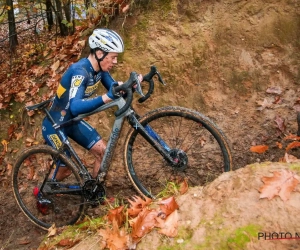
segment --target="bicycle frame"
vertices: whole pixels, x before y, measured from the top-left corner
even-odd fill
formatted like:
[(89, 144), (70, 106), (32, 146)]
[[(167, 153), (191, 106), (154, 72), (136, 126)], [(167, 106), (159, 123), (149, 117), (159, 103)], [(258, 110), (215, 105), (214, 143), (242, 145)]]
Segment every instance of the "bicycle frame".
[[(97, 179), (102, 180), (107, 173), (112, 159), (113, 153), (120, 135), (123, 124), (125, 118), (128, 117), (128, 121), (131, 126), (137, 130), (168, 162), (172, 164), (177, 164), (169, 154), (170, 149), (168, 145), (153, 131), (149, 125), (143, 127), (135, 115), (135, 112), (129, 107), (124, 113), (116, 118), (113, 125), (103, 158), (97, 175)], [(70, 153), (75, 159), (81, 175), (84, 175), (87, 180), (92, 179), (90, 175), (84, 166), (84, 165), (71, 145), (68, 139), (61, 130), (60, 128), (66, 126), (72, 122), (80, 120), (86, 117), (105, 110), (117, 106), (119, 110), (124, 106), (126, 102), (122, 96), (120, 98), (104, 105), (89, 113), (83, 114), (80, 115), (71, 120), (59, 125), (55, 124), (53, 126), (57, 132), (64, 146), (61, 150), (67, 149)]]

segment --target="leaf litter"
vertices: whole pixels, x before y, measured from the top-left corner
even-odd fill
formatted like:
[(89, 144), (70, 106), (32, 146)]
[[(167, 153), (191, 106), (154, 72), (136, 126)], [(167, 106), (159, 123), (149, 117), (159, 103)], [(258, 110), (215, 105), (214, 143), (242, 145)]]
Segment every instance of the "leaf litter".
[(264, 183), (264, 184), (260, 189), (261, 195), (260, 193), (260, 198), (267, 198), (270, 200), (274, 198), (275, 196), (279, 196), (283, 201), (287, 201), (290, 197), (291, 193), (295, 190), (300, 181), (300, 177), (296, 174), (291, 171), (287, 170), (283, 169), (285, 170), (275, 171), (273, 172), (273, 176), (269, 177), (265, 176), (261, 178)]
[[(140, 240), (153, 230), (156, 229), (158, 233), (169, 237), (175, 237), (178, 233), (178, 223), (179, 217), (178, 212), (179, 206), (176, 201), (175, 196), (171, 196), (156, 200), (145, 197), (134, 196), (128, 199), (129, 206), (125, 205), (121, 205), (114, 208), (111, 208), (103, 218), (103, 222), (96, 231), (99, 238), (98, 243), (97, 242), (99, 249), (121, 250), (130, 249), (135, 249)], [(46, 250), (62, 246), (70, 248), (80, 242), (79, 238), (73, 239), (66, 235), (65, 238), (61, 238), (57, 241), (51, 240), (52, 243), (46, 242), (42, 243), (39, 249)], [(178, 194), (182, 194), (186, 192), (188, 188), (187, 183), (185, 179), (179, 186)], [(48, 231), (48, 238), (55, 236), (60, 234), (54, 224)], [(89, 231), (88, 227), (85, 226), (80, 228), (82, 230)]]

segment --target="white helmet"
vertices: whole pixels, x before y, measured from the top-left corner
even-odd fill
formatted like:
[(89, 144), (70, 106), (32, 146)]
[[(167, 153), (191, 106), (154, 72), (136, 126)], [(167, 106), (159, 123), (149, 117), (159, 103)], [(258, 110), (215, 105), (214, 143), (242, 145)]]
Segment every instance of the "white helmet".
[(124, 50), (124, 44), (121, 37), (114, 31), (113, 30), (105, 29), (95, 29), (92, 34), (89, 38), (89, 45), (91, 49), (99, 48), (105, 52), (113, 52), (122, 53)]

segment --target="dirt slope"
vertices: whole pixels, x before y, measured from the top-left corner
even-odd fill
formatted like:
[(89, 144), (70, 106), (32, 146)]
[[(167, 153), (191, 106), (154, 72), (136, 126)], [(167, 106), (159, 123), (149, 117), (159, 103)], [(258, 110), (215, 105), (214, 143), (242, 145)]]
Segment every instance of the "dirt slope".
[[(265, 162), (250, 165), (235, 171), (224, 173), (214, 181), (205, 187), (193, 187), (185, 194), (175, 198), (179, 206), (179, 212), (178, 235), (174, 238), (169, 238), (160, 234), (155, 230), (145, 236), (137, 246), (131, 249), (146, 250), (169, 249), (183, 250), (188, 249), (194, 250), (207, 249), (225, 250), (234, 249), (259, 249), (272, 250), (299, 249), (300, 231), (300, 227), (299, 223), (300, 217), (299, 213), (300, 203), (300, 184), (298, 184), (294, 192), (292, 192), (289, 199), (285, 201), (278, 196), (276, 196), (270, 200), (266, 198), (260, 198), (260, 190), (264, 184), (262, 180), (263, 177), (273, 177), (275, 172), (289, 171), (298, 177), (300, 183), (300, 163), (293, 164)], [(102, 237), (97, 233), (83, 239), (71, 249), (76, 250), (87, 249), (91, 250), (102, 249), (101, 244)], [(58, 249), (63, 249), (63, 247), (58, 247)]]
[[(150, 66), (155, 63), (168, 85), (164, 87), (158, 85), (152, 98), (143, 105), (137, 104), (136, 109), (142, 113), (157, 107), (169, 105), (176, 105), (188, 107), (198, 110), (213, 119), (225, 133), (232, 145), (234, 165), (234, 169), (239, 169), (250, 163), (269, 161), (277, 162), (284, 154), (284, 136), (297, 130), (296, 111), (300, 109), (298, 100), (300, 79), (299, 61), (300, 57), (300, 3), (296, 0), (223, 0), (217, 1), (187, 0), (156, 0), (136, 2), (136, 9), (125, 18), (121, 17), (114, 20), (111, 27), (119, 31), (125, 40), (126, 50), (117, 69), (113, 73), (115, 79), (126, 80), (132, 70), (142, 73), (147, 73)], [(212, 223), (211, 230), (200, 227), (195, 236), (195, 240), (185, 244), (207, 244), (208, 236), (214, 237), (213, 232), (221, 232), (220, 241), (214, 244), (216, 250), (221, 243), (223, 235), (230, 236), (236, 229), (226, 227), (228, 223), (252, 231), (263, 230), (300, 230), (293, 224), (279, 226), (280, 216), (270, 222), (269, 227), (256, 229), (261, 223), (248, 227), (251, 220), (255, 220), (252, 213), (258, 209), (234, 210), (247, 204), (268, 211), (272, 209), (270, 204), (278, 203), (280, 211), (285, 209), (278, 199), (268, 202), (252, 203), (255, 199), (253, 189), (251, 199), (247, 201), (249, 195), (237, 196), (233, 203), (227, 195), (230, 191), (228, 186), (218, 191), (216, 200), (197, 198), (191, 199), (192, 193), (182, 198), (181, 206), (203, 205), (198, 217), (209, 222), (214, 214), (220, 214), (222, 203), (219, 199), (228, 199), (227, 217), (219, 215), (220, 221)], [(8, 177), (2, 180), (0, 199), (0, 246), (4, 249), (36, 249), (45, 233), (34, 227), (24, 217), (17, 207), (12, 196)], [(117, 157), (112, 165), (107, 184), (111, 193), (128, 195), (134, 192), (129, 184), (121, 160)], [(109, 127), (103, 125), (111, 123), (111, 114), (92, 117), (89, 122), (98, 128), (103, 136), (107, 136)], [(249, 151), (251, 145), (267, 144), (270, 150), (263, 154), (254, 154)], [(222, 176), (225, 180), (220, 183), (230, 182), (226, 178), (233, 177), (236, 181), (231, 185), (236, 186), (245, 171), (250, 171), (251, 167), (246, 170), (238, 170), (235, 177), (231, 174)], [(267, 244), (285, 244), (285, 242), (261, 242), (263, 250)], [(35, 124), (27, 129), (32, 133), (38, 125), (38, 117)], [(226, 228), (226, 232), (213, 226), (219, 223)], [(83, 149), (80, 154), (89, 161), (90, 157)], [(249, 191), (245, 182), (240, 192)], [(117, 149), (116, 155), (121, 153), (122, 140)], [(283, 149), (278, 148), (276, 142), (283, 142)], [(206, 188), (207, 192), (211, 192), (215, 184)], [(183, 221), (195, 221), (183, 216)], [(259, 178), (253, 180), (254, 184), (258, 185)], [(295, 150), (293, 155), (300, 156), (299, 152)], [(8, 161), (13, 163), (13, 153)], [(238, 224), (239, 218), (246, 218)], [(293, 205), (299, 208), (299, 202)], [(290, 247), (277, 249), (294, 249)], [(202, 213), (208, 217), (200, 217)]]
[[(164, 238), (156, 232), (147, 235), (137, 247), (138, 250), (173, 249), (262, 249), (267, 250), (298, 249), (300, 236), (299, 212), (300, 204), (300, 186), (298, 183), (298, 192), (293, 192), (289, 200), (285, 201), (281, 200), (278, 196), (271, 200), (265, 199), (258, 199), (260, 194), (258, 191), (263, 185), (261, 178), (265, 176), (273, 176), (273, 171), (292, 170), (299, 175), (300, 165), (290, 166), (286, 164), (267, 163), (250, 165), (233, 172), (223, 174), (213, 182), (205, 187), (197, 187), (192, 189), (185, 195), (178, 197), (179, 211), (179, 232), (177, 237), (173, 239)], [(283, 233), (281, 237), (286, 238), (294, 237), (298, 232), (298, 240), (295, 239), (277, 240), (279, 233)], [(268, 235), (273, 234), (273, 238)]]

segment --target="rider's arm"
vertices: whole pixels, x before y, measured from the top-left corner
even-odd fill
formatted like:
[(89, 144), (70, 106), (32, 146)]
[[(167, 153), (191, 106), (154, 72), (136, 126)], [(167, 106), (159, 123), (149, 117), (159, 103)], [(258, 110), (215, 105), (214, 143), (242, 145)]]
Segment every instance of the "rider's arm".
[(108, 91), (108, 93), (104, 95), (103, 96), (104, 99), (102, 100), (105, 100), (105, 103), (110, 101), (116, 98), (112, 96), (111, 90), (112, 86), (116, 84), (120, 85), (124, 83), (122, 82), (118, 82), (113, 79), (109, 72), (106, 71), (101, 73), (101, 81), (103, 85)]
[(94, 98), (85, 99), (85, 92), (87, 85), (89, 79), (88, 74), (84, 69), (79, 69), (75, 72), (77, 73), (72, 78), (70, 90), (70, 94), (69, 98), (70, 102), (70, 110), (72, 114), (72, 115), (77, 116), (77, 115), (90, 112), (101, 106), (106, 102), (107, 102), (106, 98), (102, 96), (98, 96)]
[(110, 74), (111, 73), (104, 71), (106, 72), (102, 72), (101, 75), (101, 81), (104, 87), (108, 90), (110, 90), (110, 89), (112, 85), (117, 83), (119, 84), (118, 82), (114, 80)]

